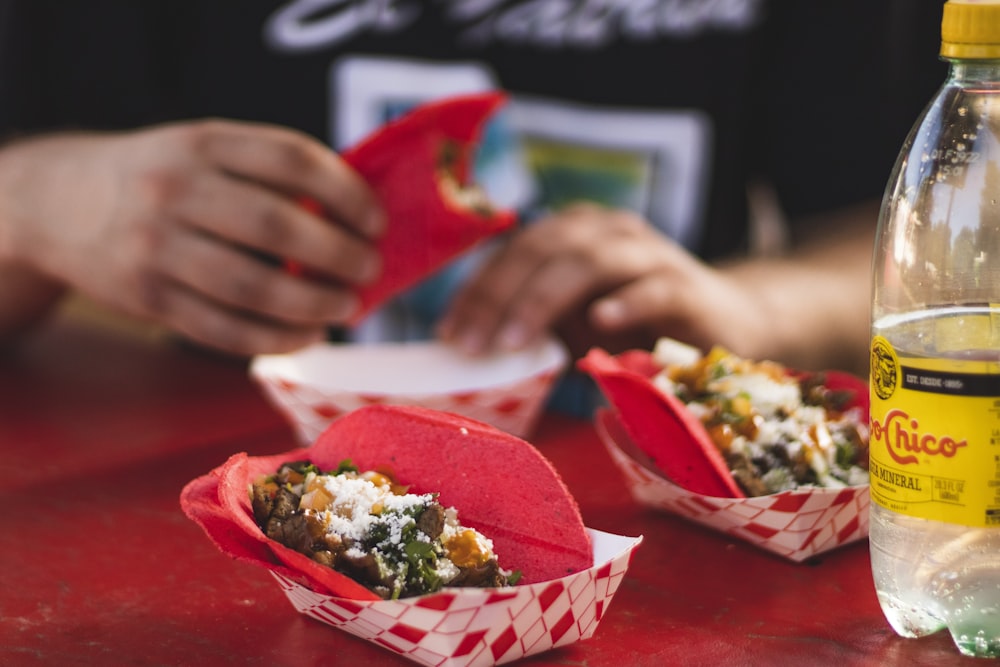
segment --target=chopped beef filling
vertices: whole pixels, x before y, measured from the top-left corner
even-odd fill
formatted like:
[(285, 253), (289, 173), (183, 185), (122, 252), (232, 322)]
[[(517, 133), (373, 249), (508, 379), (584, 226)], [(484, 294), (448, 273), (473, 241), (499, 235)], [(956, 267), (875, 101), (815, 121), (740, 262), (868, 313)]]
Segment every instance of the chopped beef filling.
[(868, 484), (868, 429), (860, 411), (849, 407), (854, 396), (851, 392), (830, 390), (825, 384), (826, 379), (821, 372), (797, 378), (785, 367), (774, 362), (756, 362), (742, 358), (717, 345), (705, 355), (695, 348), (667, 338), (659, 340), (652, 356), (662, 367), (652, 380), (660, 390), (675, 396), (702, 422), (709, 436), (724, 458), (735, 480), (747, 496), (759, 496), (807, 486), (841, 487)]
[(515, 584), (519, 574), (500, 569), (491, 541), (473, 529), (458, 524), (456, 510), (439, 505), (435, 494), (411, 494), (386, 474), (374, 471), (360, 472), (346, 460), (337, 470), (326, 474), (307, 461), (285, 463), (275, 474), (260, 478), (252, 486), (250, 491), (255, 520), (266, 536), (356, 580), (383, 598), (390, 599), (426, 594), (447, 587), (500, 587)]

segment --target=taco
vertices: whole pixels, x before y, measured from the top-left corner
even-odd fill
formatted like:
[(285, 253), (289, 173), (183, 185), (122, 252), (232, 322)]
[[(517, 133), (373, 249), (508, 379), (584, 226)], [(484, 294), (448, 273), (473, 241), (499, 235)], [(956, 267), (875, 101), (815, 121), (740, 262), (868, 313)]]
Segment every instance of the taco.
[(434, 493), (411, 494), (408, 488), (397, 483), (388, 469), (361, 471), (346, 458), (334, 470), (325, 472), (308, 460), (283, 463), (276, 472), (253, 481), (251, 494), (255, 520), (268, 537), (358, 581), (384, 599), (396, 599), (432, 593), (444, 587), (501, 587), (515, 584), (520, 574), (501, 569), (491, 540), (474, 529), (461, 525), (456, 508), (442, 506)]
[[(389, 217), (387, 231), (375, 242), (384, 259), (382, 274), (374, 283), (356, 288), (362, 304), (352, 319), (354, 325), (382, 303), (413, 285), (481, 241), (513, 226), (517, 220), (514, 212), (495, 208), (473, 180), (472, 161), (484, 123), (507, 100), (501, 92), (487, 92), (454, 97), (424, 104), (380, 128), (341, 155), (371, 186)], [(290, 264), (292, 272), (321, 278), (323, 274)], [(301, 204), (318, 214), (324, 214), (315, 200), (304, 199)]]
[[(197, 522), (222, 551), (237, 559), (263, 566), (320, 593), (361, 600), (378, 600), (408, 591), (419, 593), (416, 588), (366, 586), (351, 568), (339, 572), (311, 556), (270, 537), (260, 525), (253, 506), (253, 484), (291, 464), (302, 470), (335, 471), (347, 460), (359, 471), (391, 470), (392, 484), (404, 485), (408, 494), (419, 496), (426, 507), (432, 500), (443, 509), (454, 508), (463, 530), (472, 530), (491, 545), (486, 560), (494, 557), (499, 561), (490, 567), (488, 586), (510, 584), (509, 573), (519, 572), (519, 583), (527, 584), (556, 579), (591, 567), (594, 560), (589, 536), (576, 503), (552, 465), (530, 444), (488, 425), (456, 415), (415, 407), (372, 405), (353, 412), (333, 422), (312, 446), (270, 456), (252, 457), (242, 453), (231, 456), (223, 465), (189, 483), (181, 493), (181, 506), (188, 517)], [(417, 556), (427, 555), (426, 547), (416, 546)], [(468, 534), (468, 545), (479, 538)], [(487, 550), (474, 548), (480, 558)]]
[(651, 352), (633, 350), (615, 357), (595, 348), (579, 364), (594, 377), (617, 412), (629, 436), (669, 479), (683, 488), (706, 495), (737, 498), (766, 495), (808, 486), (840, 488), (868, 484), (867, 457), (867, 385), (863, 380), (837, 370), (814, 373), (797, 372), (771, 361), (756, 362), (742, 358), (719, 346), (706, 353), (665, 337)]

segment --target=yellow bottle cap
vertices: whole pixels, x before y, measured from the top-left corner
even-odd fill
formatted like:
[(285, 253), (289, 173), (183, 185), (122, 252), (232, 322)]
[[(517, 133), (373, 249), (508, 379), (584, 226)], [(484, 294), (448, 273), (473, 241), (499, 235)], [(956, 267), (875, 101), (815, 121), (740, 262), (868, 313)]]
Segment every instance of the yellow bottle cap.
[(1000, 2), (987, 0), (948, 0), (943, 7), (941, 33), (942, 39), (940, 55), (947, 58), (982, 59), (1000, 59)]

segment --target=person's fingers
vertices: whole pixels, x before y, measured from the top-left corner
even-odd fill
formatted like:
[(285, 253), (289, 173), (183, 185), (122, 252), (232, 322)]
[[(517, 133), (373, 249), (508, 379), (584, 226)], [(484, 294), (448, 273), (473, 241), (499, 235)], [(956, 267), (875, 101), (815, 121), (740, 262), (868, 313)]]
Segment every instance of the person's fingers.
[(628, 283), (593, 302), (588, 309), (588, 320), (594, 331), (616, 335), (632, 331), (653, 331), (659, 336), (669, 336), (706, 349), (718, 343), (732, 350), (748, 349), (748, 342), (774, 328), (766, 309), (762, 307), (755, 292), (742, 282), (730, 279), (692, 258), (660, 269)]
[(616, 332), (638, 327), (652, 325), (662, 320), (667, 313), (677, 313), (677, 296), (675, 286), (663, 275), (654, 275), (628, 283), (591, 304), (589, 311), (590, 320), (597, 329), (610, 332)]
[(386, 222), (384, 212), (371, 189), (355, 171), (324, 144), (305, 135), (289, 129), (261, 124), (214, 121), (204, 121), (197, 129), (196, 141), (203, 155), (210, 161), (228, 172), (246, 179), (266, 184), (286, 192), (313, 197), (337, 221), (372, 239), (383, 233)]
[(187, 230), (181, 230), (169, 235), (160, 254), (156, 256), (154, 269), (178, 283), (223, 306), (242, 311), (262, 319), (270, 319), (288, 326), (322, 326), (346, 321), (360, 306), (359, 298), (347, 287), (302, 280), (214, 237)]
[[(669, 308), (669, 304), (662, 303), (670, 291), (657, 292), (653, 280), (648, 286), (637, 287), (644, 282), (643, 276), (650, 276), (660, 257), (650, 244), (631, 236), (609, 234), (608, 238), (580, 247), (578, 251), (552, 257), (532, 275), (530, 280), (512, 297), (494, 338), (503, 349), (517, 349), (535, 339), (570, 313), (601, 293), (622, 294), (628, 309), (624, 314), (627, 320), (621, 326), (642, 325), (664, 312), (657, 307)], [(648, 292), (656, 292), (653, 303), (633, 305), (628, 287), (633, 284), (637, 285), (636, 299), (643, 299)]]
[(582, 255), (571, 255), (547, 263), (536, 272), (529, 283), (515, 295), (492, 338), (500, 349), (513, 350), (521, 348), (542, 335), (567, 313), (594, 292), (596, 275), (591, 264)]
[(246, 357), (262, 353), (279, 353), (293, 351), (307, 345), (324, 339), (326, 331), (324, 327), (297, 327), (280, 325), (271, 320), (260, 319), (241, 311), (221, 307), (217, 302), (207, 299), (179, 284), (164, 281), (157, 286), (155, 299), (159, 321), (194, 342), (233, 355)]
[(183, 220), (212, 234), (287, 260), (293, 260), (339, 280), (354, 284), (366, 284), (377, 278), (381, 270), (381, 260), (374, 246), (341, 226), (319, 218), (287, 198), (252, 183), (237, 181), (215, 172), (198, 177), (173, 204), (176, 214)]
[(519, 233), (508, 246), (483, 267), (458, 294), (438, 330), (440, 337), (458, 342), (469, 353), (478, 353), (496, 345), (509, 349), (521, 347), (533, 340), (562, 316), (602, 289), (627, 279), (649, 262), (648, 243), (635, 243), (636, 230), (643, 228), (629, 215), (618, 214), (593, 205), (576, 205), (568, 208)]
[(438, 335), (446, 340), (452, 340), (468, 353), (477, 354), (488, 349), (514, 295), (528, 283), (546, 260), (545, 256), (533, 250), (529, 244), (520, 243), (513, 247), (502, 248), (489, 259), (480, 270), (459, 289), (438, 327)]

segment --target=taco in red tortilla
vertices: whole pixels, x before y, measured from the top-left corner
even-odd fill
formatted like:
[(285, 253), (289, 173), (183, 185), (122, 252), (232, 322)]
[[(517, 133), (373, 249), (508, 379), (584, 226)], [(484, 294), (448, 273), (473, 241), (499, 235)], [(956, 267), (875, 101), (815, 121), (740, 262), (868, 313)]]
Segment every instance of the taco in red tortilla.
[(491, 543), (490, 554), (502, 565), (504, 577), (516, 571), (524, 584), (556, 579), (593, 566), (591, 543), (576, 503), (554, 468), (534, 447), (524, 441), (488, 425), (456, 415), (411, 406), (370, 406), (355, 411), (334, 422), (311, 447), (259, 458), (237, 453), (215, 470), (190, 482), (181, 493), (181, 506), (188, 517), (197, 522), (221, 550), (234, 558), (261, 565), (324, 594), (362, 600), (378, 600), (404, 592), (369, 588), (342, 571), (338, 571), (267, 536), (259, 524), (253, 508), (253, 484), (276, 474), (284, 464), (306, 462), (321, 471), (336, 471), (346, 460), (359, 471), (391, 470), (393, 484), (404, 485), (408, 494), (429, 495), (443, 508), (454, 508), (463, 528), (471, 529)]
[(867, 382), (838, 370), (813, 373), (796, 372), (775, 362), (746, 360), (718, 346), (708, 353), (664, 337), (651, 352), (633, 349), (616, 357), (594, 348), (578, 364), (595, 379), (617, 413), (630, 438), (672, 482), (688, 490), (705, 495), (736, 498), (765, 495), (807, 486), (839, 487), (867, 485), (868, 407)]
[[(375, 283), (358, 288), (362, 306), (352, 319), (354, 325), (383, 302), (410, 287), (482, 240), (510, 228), (517, 221), (514, 212), (494, 208), (472, 179), (473, 157), (484, 123), (507, 99), (501, 92), (490, 92), (454, 97), (422, 105), (377, 130), (340, 156), (370, 184), (385, 209), (388, 219), (387, 232), (375, 242), (383, 257), (383, 272)], [(317, 213), (323, 213), (313, 200), (303, 200), (303, 205)], [(289, 266), (294, 272), (302, 273), (300, 266)]]

